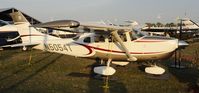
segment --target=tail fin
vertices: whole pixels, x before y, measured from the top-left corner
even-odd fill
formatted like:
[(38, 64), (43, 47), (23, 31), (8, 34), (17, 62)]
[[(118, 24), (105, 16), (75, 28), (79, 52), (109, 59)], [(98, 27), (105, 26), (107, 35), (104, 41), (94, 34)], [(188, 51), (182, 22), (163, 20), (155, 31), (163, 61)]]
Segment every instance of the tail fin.
[(46, 39), (47, 37), (48, 36), (48, 38), (49, 39), (55, 39), (58, 37), (49, 36), (49, 35), (45, 35), (44, 34), (40, 32), (36, 29), (33, 27), (31, 27), (31, 24), (29, 22), (24, 16), (21, 12), (14, 12), (9, 14), (11, 15), (11, 16), (15, 25), (16, 26), (21, 37), (23, 43), (37, 42), (42, 43), (45, 39), (46, 41), (45, 37)]
[(16, 12), (10, 13), (10, 15), (12, 18), (14, 23), (17, 24), (25, 23), (29, 23), (29, 22), (19, 10), (18, 12)]

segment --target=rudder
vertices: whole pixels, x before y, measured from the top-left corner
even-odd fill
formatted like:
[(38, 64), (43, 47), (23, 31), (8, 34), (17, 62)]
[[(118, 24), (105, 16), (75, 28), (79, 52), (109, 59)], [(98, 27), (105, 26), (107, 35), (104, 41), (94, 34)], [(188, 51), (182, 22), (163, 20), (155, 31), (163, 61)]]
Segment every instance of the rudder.
[(13, 21), (15, 24), (20, 23), (29, 23), (29, 22), (19, 10), (18, 12), (16, 12), (10, 13), (11, 18), (12, 16)]

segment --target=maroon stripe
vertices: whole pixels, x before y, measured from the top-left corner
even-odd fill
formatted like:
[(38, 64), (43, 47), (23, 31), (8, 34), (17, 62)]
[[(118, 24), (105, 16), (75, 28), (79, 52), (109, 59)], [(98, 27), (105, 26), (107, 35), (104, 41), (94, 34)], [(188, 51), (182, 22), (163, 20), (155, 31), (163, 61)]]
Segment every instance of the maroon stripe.
[(166, 42), (164, 41), (160, 40), (162, 41), (158, 40), (160, 41), (156, 40), (137, 40), (134, 42)]
[(75, 43), (81, 45), (88, 49), (90, 51), (88, 52), (90, 53), (86, 54), (87, 55), (91, 54), (92, 52), (92, 51), (91, 47), (83, 44), (77, 43)]
[[(100, 48), (95, 47), (86, 45), (85, 44), (77, 43), (76, 44), (82, 45), (88, 49), (89, 49), (90, 52), (90, 50), (93, 51), (89, 48), (92, 48), (98, 50), (109, 52), (118, 53), (126, 53), (122, 51), (111, 50)], [(162, 52), (130, 52), (130, 54), (155, 54), (160, 53)], [(89, 54), (89, 53), (88, 52), (88, 54)]]

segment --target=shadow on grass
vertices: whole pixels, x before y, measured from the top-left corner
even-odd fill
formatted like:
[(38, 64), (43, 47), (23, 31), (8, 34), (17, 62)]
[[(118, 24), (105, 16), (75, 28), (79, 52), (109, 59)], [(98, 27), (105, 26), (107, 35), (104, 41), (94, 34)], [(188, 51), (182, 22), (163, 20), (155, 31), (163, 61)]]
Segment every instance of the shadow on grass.
[(94, 68), (95, 67), (100, 65), (96, 62), (93, 64), (92, 65), (90, 71), (90, 78), (88, 82), (88, 85), (89, 89), (88, 93), (127, 93), (127, 90), (124, 84), (123, 83), (113, 79), (111, 78), (115, 76), (113, 75), (114, 76), (109, 76), (109, 82), (108, 80), (109, 86), (109, 88), (103, 88), (103, 87), (105, 84), (105, 77), (102, 76), (101, 78), (99, 75), (95, 74), (93, 70)]
[[(150, 79), (159, 80), (168, 80), (170, 76), (166, 71), (164, 74), (160, 75), (155, 75), (146, 73), (145, 70), (146, 67), (150, 67), (150, 65), (145, 63), (146, 62), (140, 62), (142, 63), (137, 63), (139, 64), (138, 69), (144, 73), (145, 73), (145, 77)], [(159, 65), (158, 64), (158, 66), (159, 66)]]
[[(188, 88), (187, 90), (188, 92), (193, 91), (193, 93), (199, 93), (199, 84), (198, 86), (199, 80), (199, 69), (198, 69), (195, 67), (180, 68), (176, 68), (170, 67), (169, 66), (168, 71), (180, 81), (178, 82), (187, 83)], [(182, 65), (184, 63), (192, 63), (187, 61), (182, 61)], [(171, 61), (175, 62), (172, 60), (171, 60)]]
[(42, 66), (31, 74), (23, 79), (18, 81), (10, 86), (1, 90), (0, 89), (0, 93), (5, 93), (10, 91), (8, 90), (11, 90), (15, 88), (19, 85), (30, 79), (36, 75), (40, 72), (47, 68), (47, 67), (55, 62), (57, 62), (55, 61), (64, 55), (60, 55), (58, 56), (51, 61)]
[(85, 73), (73, 72), (68, 74), (67, 76), (82, 78), (84, 77), (85, 78), (89, 78), (88, 83), (87, 81), (88, 89), (87, 91), (86, 89), (86, 93), (127, 93), (127, 90), (124, 84), (117, 79), (114, 79), (114, 74), (113, 76), (109, 76), (109, 88), (103, 88), (103, 87), (105, 84), (105, 78), (107, 77), (103, 76), (102, 76), (98, 74), (94, 73), (93, 69), (95, 68), (93, 67), (99, 66), (103, 66), (99, 64), (99, 60), (97, 59), (95, 60), (98, 62), (93, 63), (95, 64), (89, 65), (85, 68), (90, 71), (89, 74)]
[[(23, 71), (28, 68), (30, 68), (30, 66), (26, 66), (26, 67), (20, 69), (13, 72), (11, 72), (13, 73), (9, 75), (4, 77), (0, 78), (0, 82), (1, 81), (13, 76), (14, 75)], [(51, 56), (52, 54), (49, 55), (31, 64), (31, 66), (33, 66), (41, 62), (43, 61), (41, 60), (44, 60)]]
[(0, 52), (0, 59), (2, 60), (6, 60), (15, 55), (19, 53), (21, 53), (21, 50), (20, 52), (17, 50), (5, 50), (7, 51), (4, 50)]
[(73, 73), (70, 73), (66, 76), (77, 77), (85, 77), (89, 78), (91, 76), (89, 74), (76, 72), (71, 72)]

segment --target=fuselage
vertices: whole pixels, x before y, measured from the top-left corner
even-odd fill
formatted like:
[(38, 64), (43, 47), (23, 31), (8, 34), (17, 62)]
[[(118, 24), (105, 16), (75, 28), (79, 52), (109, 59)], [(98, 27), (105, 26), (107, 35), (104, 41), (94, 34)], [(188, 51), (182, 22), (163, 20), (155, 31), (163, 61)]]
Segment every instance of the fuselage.
[[(104, 34), (97, 34), (93, 32), (91, 33), (82, 33), (79, 37), (73, 38), (69, 38), (65, 39), (52, 36), (44, 34), (39, 32), (35, 29), (34, 28), (30, 28), (27, 26), (20, 24), (18, 27), (22, 27), (20, 31), (19, 32), (21, 36), (23, 42), (30, 43), (38, 43), (40, 44), (34, 47), (36, 49), (45, 50), (50, 52), (54, 52), (78, 57), (97, 58), (103, 59), (105, 60), (109, 59), (116, 60), (127, 61), (127, 57), (126, 54), (120, 44), (110, 37), (110, 35)], [(178, 46), (178, 40), (173, 38), (148, 36), (138, 37), (140, 38), (135, 38), (133, 37), (131, 32), (125, 32), (125, 34), (120, 35), (123, 40), (123, 42), (126, 47), (129, 51), (131, 55), (137, 58), (137, 61), (148, 60), (152, 60), (163, 59), (171, 56), (173, 52)]]

